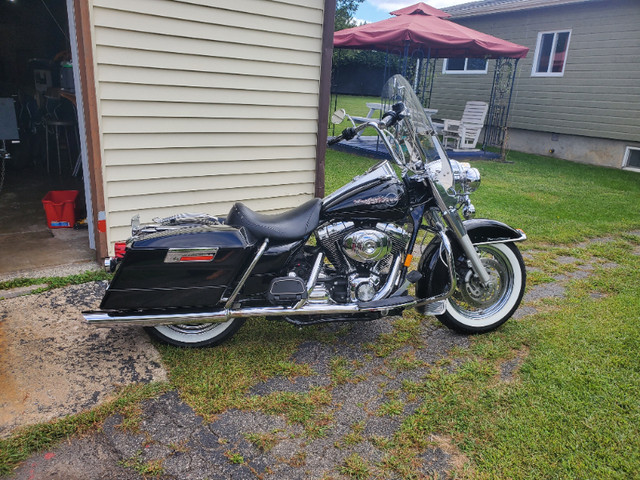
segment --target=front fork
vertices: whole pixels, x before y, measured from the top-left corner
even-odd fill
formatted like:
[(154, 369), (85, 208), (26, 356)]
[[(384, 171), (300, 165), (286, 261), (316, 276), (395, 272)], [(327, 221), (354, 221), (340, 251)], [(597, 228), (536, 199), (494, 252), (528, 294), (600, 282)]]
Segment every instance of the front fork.
[(485, 268), (460, 218), (457, 213), (447, 209), (443, 214), (443, 218), (458, 240), (467, 258), (470, 262), (472, 268), (478, 277), (483, 286), (488, 287), (493, 283), (491, 278)]

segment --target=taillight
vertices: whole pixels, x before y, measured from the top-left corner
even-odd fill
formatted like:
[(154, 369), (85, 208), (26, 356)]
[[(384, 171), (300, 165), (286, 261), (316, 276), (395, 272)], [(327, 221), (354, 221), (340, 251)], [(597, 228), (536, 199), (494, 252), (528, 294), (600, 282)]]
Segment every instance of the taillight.
[(114, 247), (115, 249), (115, 257), (119, 260), (120, 260), (125, 257), (126, 249), (126, 243), (124, 242), (116, 242)]

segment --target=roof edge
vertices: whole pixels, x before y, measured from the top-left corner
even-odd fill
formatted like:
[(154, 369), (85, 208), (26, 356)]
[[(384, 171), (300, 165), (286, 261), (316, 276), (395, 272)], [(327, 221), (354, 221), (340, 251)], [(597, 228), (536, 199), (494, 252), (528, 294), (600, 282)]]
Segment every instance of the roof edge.
[(484, 0), (480, 1), (472, 2), (441, 9), (450, 14), (454, 18), (459, 18), (488, 15), (499, 13), (504, 13), (548, 7), (553, 7), (581, 3), (593, 2), (598, 0)]

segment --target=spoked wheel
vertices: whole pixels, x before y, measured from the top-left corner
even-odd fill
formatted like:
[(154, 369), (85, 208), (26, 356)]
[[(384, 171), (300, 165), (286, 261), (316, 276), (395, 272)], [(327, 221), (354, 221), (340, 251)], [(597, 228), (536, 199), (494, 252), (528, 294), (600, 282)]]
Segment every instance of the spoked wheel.
[(166, 325), (151, 327), (146, 327), (145, 330), (153, 337), (163, 342), (180, 347), (187, 347), (194, 348), (215, 346), (232, 337), (243, 324), (245, 319), (241, 318), (239, 319), (233, 319), (223, 323), (193, 324)]
[(492, 280), (492, 285), (487, 287), (483, 286), (472, 272), (468, 271), (464, 278), (458, 278), (457, 288), (452, 296), (447, 300), (445, 313), (437, 318), (446, 326), (456, 331), (466, 333), (480, 333), (490, 331), (498, 327), (511, 317), (520, 304), (524, 291), (526, 280), (526, 272), (522, 257), (517, 247), (511, 243), (482, 245), (477, 247), (481, 260)]

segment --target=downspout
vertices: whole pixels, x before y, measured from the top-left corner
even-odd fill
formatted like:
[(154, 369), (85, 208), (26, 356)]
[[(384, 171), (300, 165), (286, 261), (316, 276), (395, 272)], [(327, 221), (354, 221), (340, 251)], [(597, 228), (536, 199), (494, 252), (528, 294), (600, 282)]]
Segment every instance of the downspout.
[(327, 145), (328, 127), (328, 121), (330, 102), (331, 78), (334, 28), (335, 20), (336, 0), (325, 0), (324, 5), (323, 33), (322, 42), (322, 52), (320, 80), (316, 153), (315, 196), (320, 198), (324, 197), (325, 169), (325, 158)]

